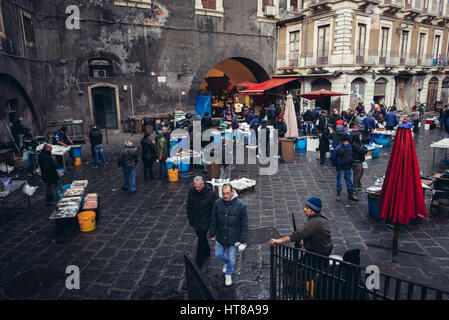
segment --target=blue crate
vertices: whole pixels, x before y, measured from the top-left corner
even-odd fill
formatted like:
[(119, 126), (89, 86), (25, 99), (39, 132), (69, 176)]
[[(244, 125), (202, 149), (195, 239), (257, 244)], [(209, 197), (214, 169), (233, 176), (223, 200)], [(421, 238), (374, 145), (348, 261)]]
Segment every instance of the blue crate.
[(378, 199), (373, 198), (368, 195), (367, 194), (368, 202), (369, 212), (369, 216), (377, 218), (380, 218), (381, 211), (377, 208), (378, 203)]

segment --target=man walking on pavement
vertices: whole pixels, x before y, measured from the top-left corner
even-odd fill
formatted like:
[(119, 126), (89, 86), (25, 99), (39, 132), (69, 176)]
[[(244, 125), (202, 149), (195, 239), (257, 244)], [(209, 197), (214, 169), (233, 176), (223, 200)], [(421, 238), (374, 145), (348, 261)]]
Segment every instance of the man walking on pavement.
[(94, 159), (94, 167), (98, 167), (99, 161), (100, 156), (102, 161), (103, 166), (107, 164), (104, 154), (103, 150), (102, 141), (102, 134), (100, 130), (95, 126), (97, 125), (92, 125), (89, 137), (90, 142), (93, 149), (95, 158)]
[(333, 249), (333, 242), (331, 236), (331, 230), (329, 222), (325, 216), (321, 214), (322, 204), (321, 199), (312, 197), (305, 202), (304, 213), (307, 219), (301, 229), (292, 233), (291, 235), (276, 239), (270, 239), (269, 243), (272, 247), (276, 243), (296, 242), (300, 241), (303, 245), (305, 250), (325, 256), (329, 256)]
[(367, 149), (363, 144), (363, 138), (362, 134), (356, 131), (352, 138), (353, 160), (352, 169), (353, 167), (353, 180), (354, 188), (357, 189), (361, 188), (361, 179), (363, 175), (363, 163), (365, 160), (365, 156), (368, 151)]
[(209, 185), (205, 185), (203, 178), (200, 176), (196, 176), (193, 180), (193, 187), (189, 192), (187, 202), (187, 216), (190, 224), (193, 228), (198, 236), (198, 240), (196, 256), (196, 263), (200, 269), (203, 267), (206, 260), (210, 255), (210, 249), (207, 237), (207, 232), (209, 228), (213, 206), (218, 198), (215, 192)]
[(232, 285), (232, 274), (235, 266), (237, 250), (242, 251), (246, 248), (246, 243), (249, 231), (248, 216), (246, 204), (240, 199), (235, 191), (229, 183), (222, 185), (222, 194), (223, 198), (217, 200), (214, 205), (212, 213), (211, 222), (209, 230), (210, 236), (212, 241), (216, 241), (215, 248), (215, 256), (224, 262), (223, 271), (225, 274), (225, 285), (228, 286)]
[(351, 200), (356, 201), (360, 200), (354, 195), (353, 176), (352, 166), (353, 158), (353, 151), (351, 146), (349, 142), (350, 139), (348, 135), (343, 137), (343, 138), (341, 143), (336, 147), (335, 152), (336, 161), (337, 177), (337, 186), (336, 184), (337, 193), (336, 202), (341, 200), (342, 181), (343, 175), (345, 180), (348, 191), (348, 198)]
[(136, 190), (135, 179), (135, 172), (136, 166), (138, 162), (138, 157), (136, 149), (133, 146), (131, 141), (127, 141), (125, 144), (125, 148), (121, 150), (118, 159), (118, 168), (122, 168), (124, 177), (124, 186), (121, 188), (126, 191), (130, 190), (133, 194)]
[(153, 162), (155, 159), (155, 147), (153, 142), (149, 133), (145, 133), (144, 136), (141, 141), (142, 153), (142, 159), (144, 166), (144, 180), (147, 181), (149, 176), (150, 181), (151, 180), (153, 179)]
[(329, 152), (330, 148), (330, 137), (333, 130), (331, 124), (328, 124), (328, 125), (322, 132), (319, 139), (320, 162), (320, 165), (324, 165), (326, 161), (326, 152)]
[(42, 151), (39, 155), (38, 160), (39, 165), (43, 182), (47, 185), (47, 190), (45, 199), (48, 205), (55, 205), (56, 203), (54, 194), (57, 186), (57, 182), (59, 178), (57, 171), (57, 166), (54, 162), (51, 156), (52, 148), (52, 144), (45, 144)]

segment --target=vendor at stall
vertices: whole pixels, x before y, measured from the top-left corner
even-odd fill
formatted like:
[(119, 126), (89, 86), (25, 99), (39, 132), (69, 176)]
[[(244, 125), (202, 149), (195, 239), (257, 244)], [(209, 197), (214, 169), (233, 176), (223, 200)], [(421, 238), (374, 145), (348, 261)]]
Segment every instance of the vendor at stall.
[[(64, 126), (57, 130), (54, 135), (53, 140), (53, 144), (56, 145), (60, 145), (64, 147), (68, 147), (68, 145), (73, 145), (73, 141), (68, 137), (67, 132), (67, 127)], [(60, 168), (64, 167), (63, 162), (63, 156), (56, 156), (59, 168)]]

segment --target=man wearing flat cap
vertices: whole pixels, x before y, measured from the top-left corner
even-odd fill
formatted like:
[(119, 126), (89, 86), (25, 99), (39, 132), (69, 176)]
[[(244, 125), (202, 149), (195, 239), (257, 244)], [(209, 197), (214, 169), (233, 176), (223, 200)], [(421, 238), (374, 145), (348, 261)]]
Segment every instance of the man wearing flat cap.
[(303, 243), (305, 250), (325, 256), (329, 256), (333, 249), (333, 242), (332, 242), (330, 225), (326, 217), (321, 214), (322, 203), (320, 199), (312, 197), (305, 202), (304, 213), (307, 219), (301, 229), (292, 233), (291, 235), (276, 239), (270, 239), (270, 245), (277, 243), (295, 242), (300, 241)]

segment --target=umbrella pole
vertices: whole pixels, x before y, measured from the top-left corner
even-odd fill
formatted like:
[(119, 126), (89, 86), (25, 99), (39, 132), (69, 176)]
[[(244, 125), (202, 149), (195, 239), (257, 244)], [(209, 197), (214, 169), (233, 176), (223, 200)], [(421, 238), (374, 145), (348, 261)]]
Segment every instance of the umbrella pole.
[(392, 253), (393, 259), (398, 253), (398, 244), (399, 230), (399, 226), (396, 222), (394, 229), (393, 244), (392, 249)]

